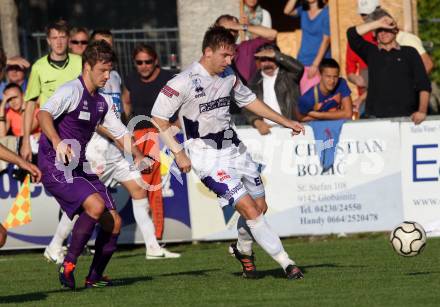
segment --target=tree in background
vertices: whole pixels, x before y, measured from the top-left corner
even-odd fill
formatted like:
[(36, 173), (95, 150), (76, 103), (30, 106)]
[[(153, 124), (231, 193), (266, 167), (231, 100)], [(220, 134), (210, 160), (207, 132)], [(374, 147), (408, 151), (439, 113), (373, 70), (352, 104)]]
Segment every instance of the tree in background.
[(427, 48), (432, 57), (435, 64), (431, 77), (437, 84), (440, 84), (440, 0), (419, 0), (418, 3), (419, 25), (419, 34), (421, 38), (424, 42), (433, 42), (433, 49)]

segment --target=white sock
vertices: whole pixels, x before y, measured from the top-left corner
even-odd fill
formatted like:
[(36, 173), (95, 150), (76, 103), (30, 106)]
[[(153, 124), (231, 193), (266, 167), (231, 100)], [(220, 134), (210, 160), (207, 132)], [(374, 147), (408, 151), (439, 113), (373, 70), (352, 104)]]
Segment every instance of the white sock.
[(289, 257), (285, 251), (279, 238), (268, 226), (263, 215), (261, 215), (254, 220), (247, 220), (246, 222), (249, 227), (252, 234), (258, 244), (277, 262), (285, 269), (289, 265), (294, 263)]
[(253, 240), (251, 232), (248, 225), (246, 224), (246, 220), (241, 216), (240, 216), (237, 222), (237, 231), (238, 233), (237, 248), (239, 251), (241, 253), (249, 256), (252, 255), (252, 248)]
[(64, 211), (58, 225), (55, 233), (48, 247), (51, 249), (56, 250), (61, 250), (63, 243), (67, 238), (71, 232), (78, 217), (79, 216), (75, 216), (71, 221), (65, 212)]
[(139, 228), (143, 236), (147, 250), (150, 249), (160, 249), (160, 245), (159, 245), (155, 236), (155, 227), (151, 218), (149, 214), (149, 202), (147, 197), (142, 199), (132, 199), (134, 217)]

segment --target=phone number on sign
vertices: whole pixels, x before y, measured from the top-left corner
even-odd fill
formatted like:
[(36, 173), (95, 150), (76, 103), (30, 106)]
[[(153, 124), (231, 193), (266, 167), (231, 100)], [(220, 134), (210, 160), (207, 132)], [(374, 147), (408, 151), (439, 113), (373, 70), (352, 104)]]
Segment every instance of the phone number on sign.
[(330, 223), (350, 223), (367, 222), (371, 222), (376, 221), (379, 219), (378, 214), (375, 214), (371, 213), (369, 214), (357, 214), (343, 215), (327, 216), (327, 222)]
[(324, 213), (331, 212), (343, 212), (354, 211), (358, 211), (362, 210), (362, 205), (359, 203), (349, 203), (347, 204), (332, 204), (320, 205), (314, 206), (314, 212)]

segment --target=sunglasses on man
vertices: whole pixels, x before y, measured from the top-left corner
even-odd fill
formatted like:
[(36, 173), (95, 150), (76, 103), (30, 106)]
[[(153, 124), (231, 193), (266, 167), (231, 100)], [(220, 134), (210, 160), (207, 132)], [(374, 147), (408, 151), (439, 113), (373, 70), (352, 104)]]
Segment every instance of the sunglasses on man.
[(70, 43), (74, 45), (88, 45), (88, 41), (86, 40), (70, 40)]
[(150, 65), (154, 63), (155, 60), (151, 59), (147, 60), (135, 60), (136, 65), (140, 66), (144, 64), (146, 65)]

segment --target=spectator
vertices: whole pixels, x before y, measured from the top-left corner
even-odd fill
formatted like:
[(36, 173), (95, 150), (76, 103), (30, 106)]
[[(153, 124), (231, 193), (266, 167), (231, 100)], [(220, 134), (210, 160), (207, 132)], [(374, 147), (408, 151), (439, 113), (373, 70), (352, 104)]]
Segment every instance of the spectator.
[(257, 69), (255, 63), (254, 55), (257, 49), (264, 44), (275, 40), (277, 35), (277, 31), (273, 29), (258, 25), (254, 25), (240, 24), (236, 17), (229, 15), (222, 15), (217, 18), (214, 25), (223, 27), (231, 31), (231, 32), (237, 40), (240, 30), (251, 33), (255, 38), (247, 41), (241, 42), (236, 46), (236, 52), (233, 65), (234, 65), (236, 71), (244, 83), (247, 84), (254, 75)]
[[(6, 136), (11, 129), (10, 134), (17, 137), (22, 136), (22, 131), (23, 121), (22, 117), (24, 103), (23, 100), (23, 93), (22, 89), (18, 84), (14, 83), (9, 83), (5, 88), (3, 92), (3, 98), (0, 105), (0, 137)], [(32, 131), (34, 132), (38, 132), (38, 122), (34, 120), (33, 122)], [(37, 108), (34, 113), (34, 119), (38, 110)]]
[[(299, 96), (299, 83), (303, 73), (304, 67), (300, 62), (293, 58), (280, 52), (279, 48), (275, 44), (268, 43), (258, 48), (255, 57), (258, 63), (260, 69), (252, 80), (249, 85), (250, 89), (256, 94), (258, 99), (262, 100), (274, 110), (289, 119), (295, 119), (294, 110), (296, 108)], [(249, 123), (259, 130), (259, 134), (264, 135), (270, 133), (270, 128), (276, 124), (270, 120), (264, 119), (246, 110), (244, 112)]]
[(300, 16), (301, 22), (302, 36), (298, 59), (305, 67), (305, 71), (300, 84), (301, 94), (305, 93), (307, 90), (319, 82), (319, 74), (318, 67), (323, 58), (330, 58), (330, 36), (329, 11), (324, 0), (302, 0), (299, 6), (295, 8), (297, 0), (289, 0), (284, 9), (284, 14), (291, 16)]
[[(41, 171), (34, 165), (28, 162), (17, 155), (13, 152), (7, 149), (7, 148), (0, 144), (0, 160), (6, 161), (10, 163), (16, 164), (18, 167), (27, 171), (31, 174), (33, 182), (39, 182), (41, 178)], [(7, 231), (0, 222), (0, 248), (6, 243), (7, 235)]]
[[(113, 104), (115, 107), (118, 114), (122, 114), (121, 91), (121, 82), (122, 84), (121, 78), (118, 72), (114, 68), (110, 73), (110, 78), (103, 89), (102, 87), (99, 91), (112, 97)], [(104, 29), (100, 29), (98, 30), (94, 30), (91, 36), (91, 40), (94, 41), (105, 40), (113, 49), (113, 35), (110, 30)]]
[(61, 20), (48, 26), (46, 31), (47, 39), (50, 49), (50, 53), (37, 60), (32, 66), (31, 72), (24, 99), (26, 103), (24, 115), (24, 126), (22, 147), (20, 153), (24, 159), (30, 160), (32, 155), (30, 143), (30, 134), (32, 129), (33, 121), (32, 117), (37, 103), (42, 107), (48, 99), (55, 91), (59, 87), (65, 83), (78, 77), (82, 69), (82, 61), (81, 57), (67, 52), (69, 33), (69, 29), (68, 25), (65, 21)]
[[(347, 44), (346, 55), (346, 74), (348, 80), (357, 86), (358, 96), (353, 102), (353, 112), (357, 113), (359, 117), (364, 117), (365, 109), (365, 102), (367, 94), (368, 78), (368, 67), (364, 61), (352, 50), (349, 44)], [(358, 0), (358, 12), (364, 22), (368, 19), (368, 17), (375, 9), (379, 7), (379, 0)], [(370, 43), (377, 44), (377, 43), (371, 31), (363, 35), (363, 38)]]
[(75, 27), (70, 30), (69, 41), (69, 49), (72, 54), (80, 55), (81, 56), (85, 50), (88, 44), (89, 40), (89, 34), (87, 29), (82, 27)]
[[(353, 102), (354, 107), (354, 111), (359, 111), (363, 116), (365, 108), (365, 99), (367, 95), (368, 77), (368, 67), (356, 53), (347, 44), (347, 58), (346, 60), (347, 76), (349, 80), (358, 86), (359, 97)], [(411, 33), (398, 30), (396, 41), (400, 46), (409, 46), (415, 48), (421, 57), (427, 73), (430, 74), (434, 66), (431, 58), (424, 48), (420, 39), (415, 35)], [(379, 1), (377, 0), (358, 0), (358, 11), (364, 21), (365, 22), (379, 19), (384, 16), (391, 16), (384, 9), (380, 8)], [(362, 36), (367, 41), (377, 45), (373, 32), (369, 32)]]
[[(369, 68), (368, 75), (369, 83), (366, 108), (367, 116), (379, 118), (401, 116), (410, 116), (414, 124), (419, 124), (426, 118), (431, 88), (428, 76), (420, 56), (414, 48), (405, 46), (400, 46), (395, 39), (398, 31), (395, 21), (389, 16), (385, 16), (377, 20), (354, 27), (349, 28), (347, 33), (350, 46), (367, 64)], [(361, 35), (374, 30), (378, 43), (378, 47), (364, 40)]]
[(23, 67), (19, 65), (15, 64), (11, 65), (9, 63), (6, 67), (6, 77), (8, 82), (10, 83), (14, 83), (19, 85), (23, 91), (25, 91), (27, 86), (26, 72), (26, 68)]
[(99, 40), (103, 40), (107, 42), (111, 46), (113, 46), (113, 35), (110, 30), (106, 29), (97, 29), (93, 31), (91, 36), (91, 40), (97, 41)]
[[(428, 75), (430, 74), (433, 69), (434, 65), (432, 60), (430, 56), (425, 49), (422, 42), (419, 37), (412, 33), (408, 32), (402, 31), (396, 27), (398, 31), (396, 37), (396, 41), (399, 45), (412, 47), (416, 49), (420, 56), (424, 65), (426, 71)], [(367, 17), (367, 21), (374, 21), (386, 16), (392, 17), (387, 11), (379, 7)]]
[[(30, 63), (22, 57), (16, 56), (7, 59), (3, 49), (0, 48), (0, 100), (2, 99), (3, 91), (7, 84), (12, 82), (18, 84), (22, 87), (23, 91), (25, 91), (27, 84), (26, 76), (25, 71), (30, 67)], [(6, 71), (6, 80), (3, 80), (4, 76)]]
[(298, 118), (302, 121), (325, 120), (350, 119), (352, 115), (352, 107), (351, 92), (347, 84), (346, 80), (340, 77), (340, 69), (339, 65), (335, 60), (330, 58), (322, 61), (319, 67), (321, 78), (319, 83), (310, 89), (303, 95), (300, 97), (297, 112)]
[[(261, 7), (258, 0), (244, 0), (243, 11), (244, 9), (244, 16), (242, 16), (241, 21), (242, 24), (260, 25), (268, 28), (272, 28), (272, 22), (270, 13), (266, 10)], [(248, 31), (245, 36), (247, 40), (253, 38)]]
[[(122, 97), (124, 114), (127, 119), (139, 115), (151, 117), (151, 111), (157, 97), (161, 90), (174, 75), (172, 72), (165, 70), (160, 67), (157, 53), (152, 47), (144, 44), (139, 44), (134, 49), (132, 58), (136, 67), (136, 71), (132, 72), (126, 77)], [(142, 175), (144, 181), (148, 186), (161, 185), (161, 179), (159, 158), (159, 142), (157, 129), (152, 125), (150, 121), (143, 120), (135, 126), (134, 136), (137, 141), (138, 146), (145, 156), (155, 157), (155, 161), (152, 167), (151, 173)], [(157, 238), (162, 238), (164, 222), (163, 217), (163, 205), (162, 190), (158, 189), (154, 191), (150, 189), (148, 196)], [(146, 135), (150, 135), (147, 139), (141, 141)]]

